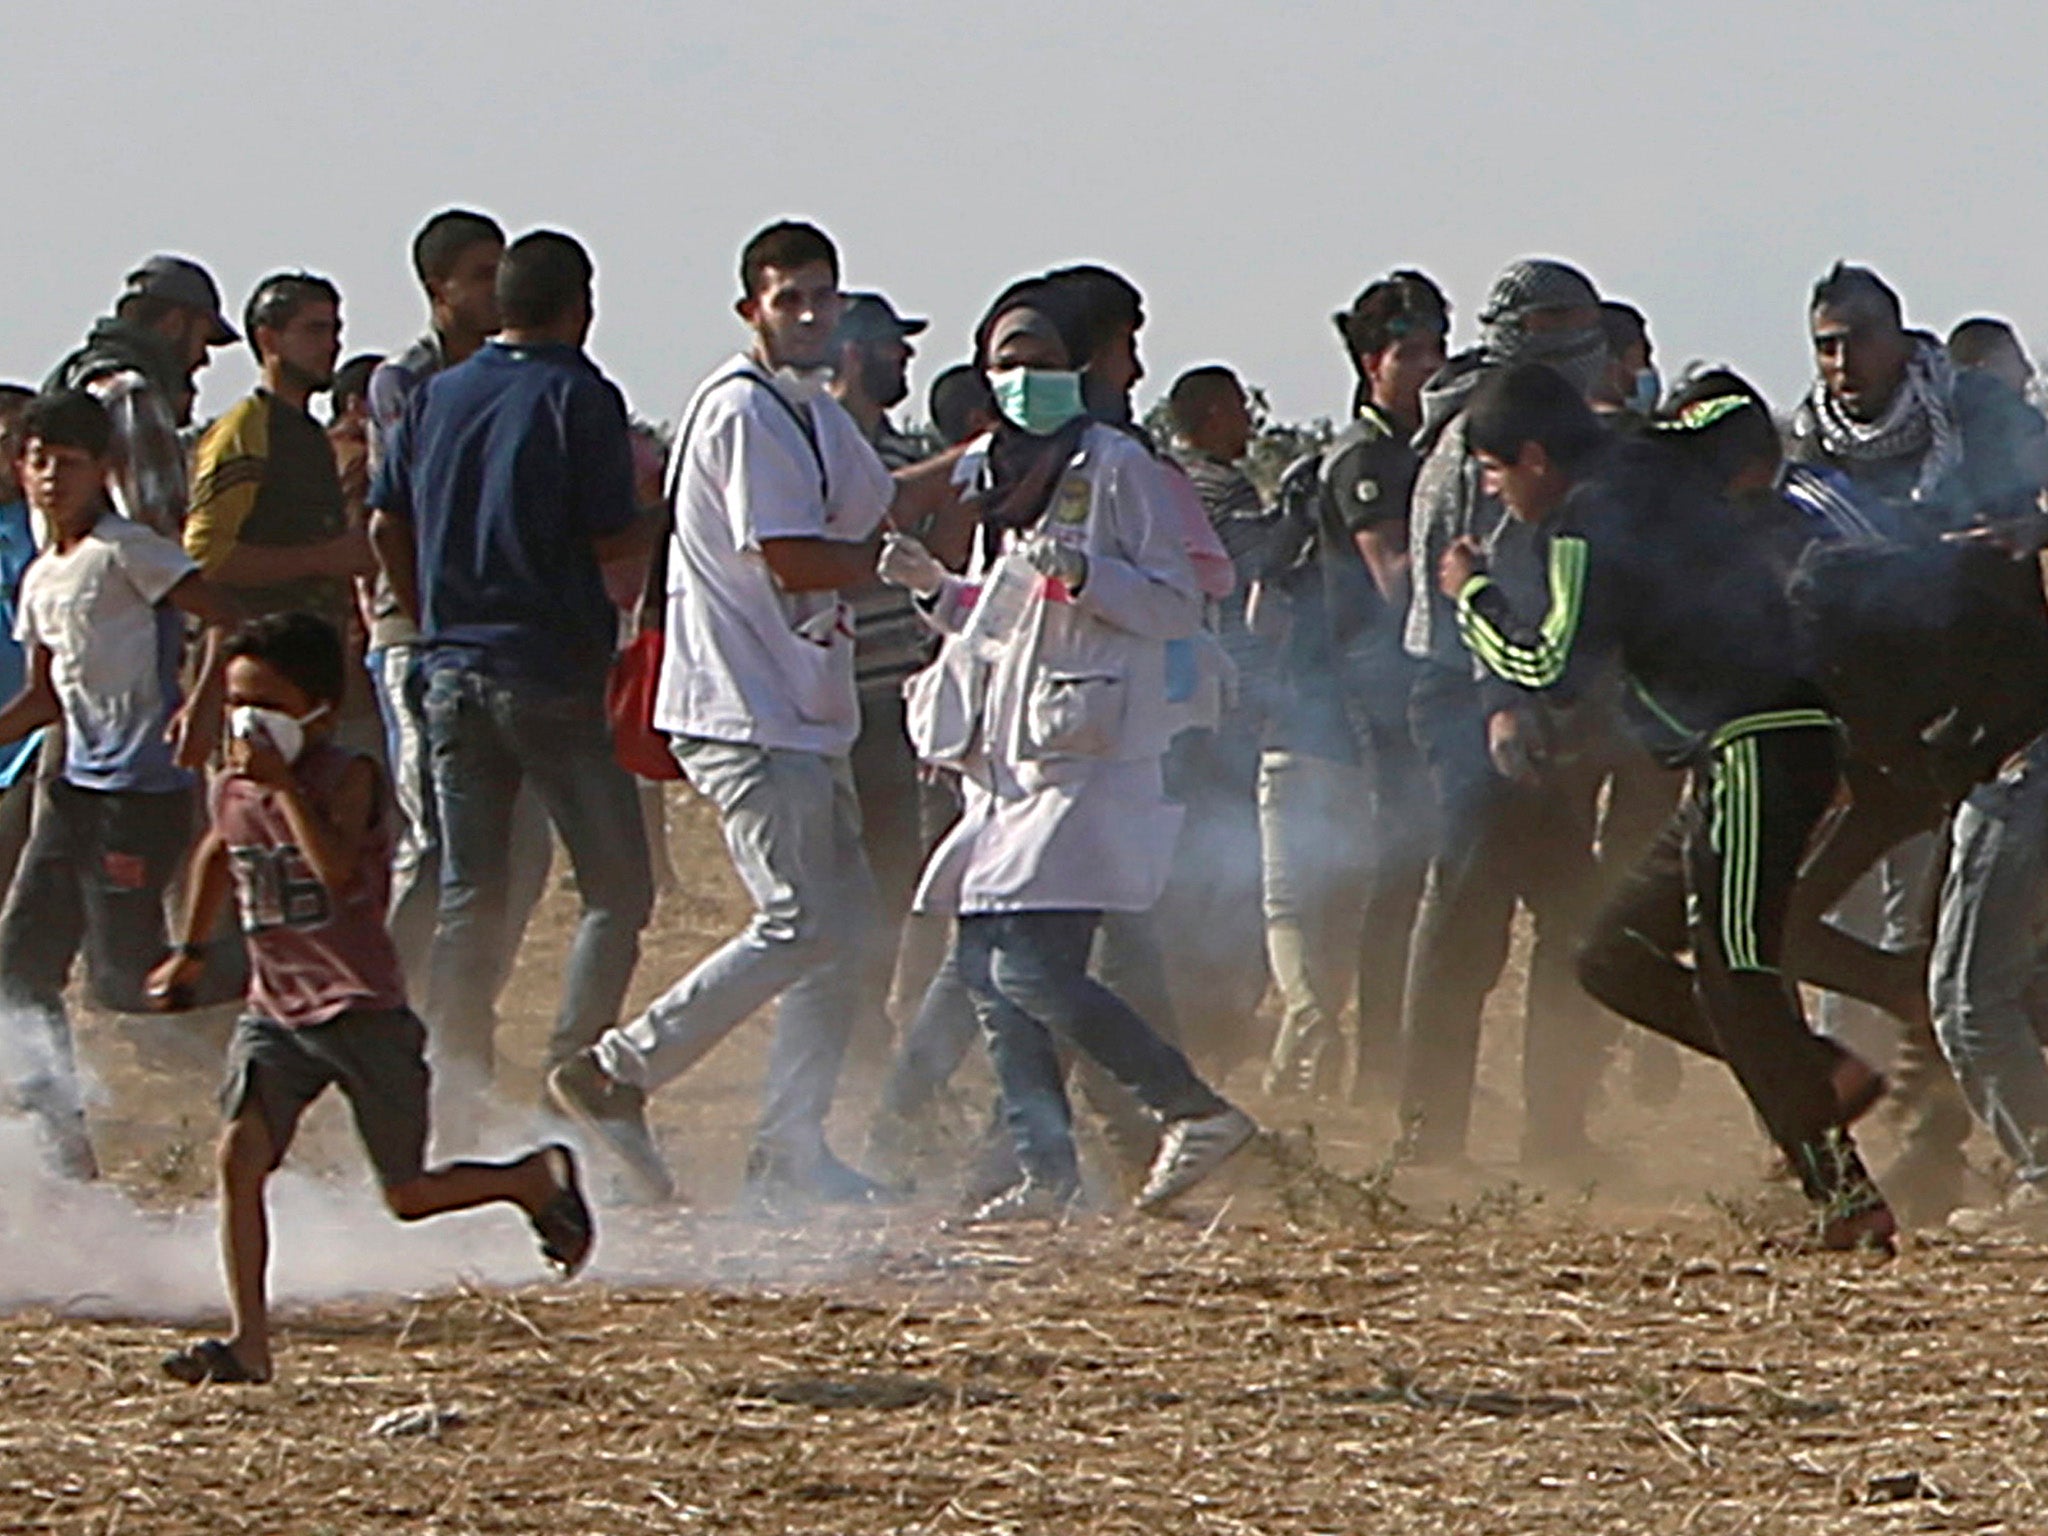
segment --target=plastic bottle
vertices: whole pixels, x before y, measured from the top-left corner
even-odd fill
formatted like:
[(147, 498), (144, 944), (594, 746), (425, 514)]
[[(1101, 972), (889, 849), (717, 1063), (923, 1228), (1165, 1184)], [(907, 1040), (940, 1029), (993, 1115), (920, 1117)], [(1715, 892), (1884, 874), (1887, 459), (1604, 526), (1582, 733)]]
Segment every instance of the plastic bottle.
[(973, 610), (961, 633), (984, 659), (994, 660), (1015, 630), (1038, 587), (1041, 576), (1022, 551), (1012, 550), (999, 560), (982, 585)]

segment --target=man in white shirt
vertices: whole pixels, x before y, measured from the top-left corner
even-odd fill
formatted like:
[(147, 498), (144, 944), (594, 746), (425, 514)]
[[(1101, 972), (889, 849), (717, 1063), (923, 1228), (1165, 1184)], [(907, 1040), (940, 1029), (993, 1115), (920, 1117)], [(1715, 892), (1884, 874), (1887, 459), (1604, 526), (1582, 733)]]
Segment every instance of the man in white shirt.
[[(864, 854), (848, 755), (859, 728), (850, 609), (841, 594), (871, 580), (885, 520), (913, 518), (927, 498), (893, 480), (852, 418), (824, 389), (842, 303), (836, 248), (817, 228), (782, 222), (757, 233), (742, 252), (740, 314), (754, 333), (753, 348), (717, 369), (692, 396), (672, 456), (666, 652), (654, 717), (690, 782), (718, 807), (733, 864), (756, 906), (749, 925), (634, 1019), (549, 1076), (552, 1099), (619, 1153), (647, 1197), (667, 1199), (672, 1185), (644, 1122), (644, 1095), (687, 1070), (760, 1006), (780, 998), (762, 1111), (747, 1169), (747, 1201), (766, 1212), (819, 1203), (870, 1203), (884, 1191), (833, 1156), (822, 1133), (859, 999), (862, 945), (876, 918), (876, 889)], [(919, 481), (945, 496), (950, 460)]]

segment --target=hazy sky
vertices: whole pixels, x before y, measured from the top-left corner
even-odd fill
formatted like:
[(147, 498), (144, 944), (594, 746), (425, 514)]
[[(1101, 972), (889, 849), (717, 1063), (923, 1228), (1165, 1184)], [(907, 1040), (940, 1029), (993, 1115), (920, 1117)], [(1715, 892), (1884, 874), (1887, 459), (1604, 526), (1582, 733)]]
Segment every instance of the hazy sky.
[[(930, 315), (918, 383), (959, 356), (978, 310), (1008, 278), (1066, 260), (1097, 258), (1129, 272), (1148, 293), (1147, 400), (1188, 363), (1229, 360), (1293, 418), (1340, 411), (1349, 381), (1327, 316), (1396, 264), (1426, 267), (1452, 295), (1462, 340), (1492, 272), (1518, 253), (1559, 253), (1647, 310), (1666, 365), (1703, 353), (1745, 365), (1779, 401), (1805, 383), (1802, 303), (1810, 280), (1840, 253), (1874, 262), (1900, 286), (1915, 321), (1940, 328), (1971, 310), (2005, 312), (2048, 349), (2048, 199), (2036, 177), (2048, 118), (2048, 10), (2037, 0), (1910, 3), (1360, 3), (1356, 0), (988, 5), (871, 0), (858, 4), (362, 1), (332, 4), (118, 1), (105, 7), (7, 5), (0, 28), (10, 121), (10, 236), (0, 248), (0, 376), (36, 380), (110, 299), (131, 262), (155, 248), (198, 255), (221, 279), (234, 313), (264, 271), (299, 264), (333, 275), (345, 293), (349, 350), (397, 348), (421, 328), (405, 246), (425, 214), (457, 201), (489, 208), (514, 230), (554, 224), (587, 239), (600, 267), (595, 353), (645, 414), (671, 418), (690, 384), (736, 343), (734, 254), (751, 229), (779, 214), (815, 217), (840, 240), (850, 285), (883, 287), (906, 312)], [(236, 348), (205, 377), (201, 410), (217, 412), (250, 382), (247, 354)]]

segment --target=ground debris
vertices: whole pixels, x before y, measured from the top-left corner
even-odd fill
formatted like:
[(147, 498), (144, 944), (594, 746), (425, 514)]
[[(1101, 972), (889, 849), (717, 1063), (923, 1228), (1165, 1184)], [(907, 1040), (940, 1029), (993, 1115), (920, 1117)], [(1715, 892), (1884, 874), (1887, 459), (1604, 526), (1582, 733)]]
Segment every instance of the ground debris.
[(714, 1396), (741, 1401), (769, 1402), (822, 1409), (851, 1408), (899, 1409), (937, 1403), (953, 1406), (979, 1407), (1012, 1401), (1016, 1394), (979, 1384), (956, 1385), (908, 1375), (886, 1374), (834, 1379), (813, 1376), (721, 1383), (710, 1388)]
[(370, 1435), (391, 1438), (419, 1436), (438, 1439), (448, 1430), (462, 1426), (469, 1421), (461, 1407), (425, 1403), (386, 1412), (372, 1421), (366, 1433)]

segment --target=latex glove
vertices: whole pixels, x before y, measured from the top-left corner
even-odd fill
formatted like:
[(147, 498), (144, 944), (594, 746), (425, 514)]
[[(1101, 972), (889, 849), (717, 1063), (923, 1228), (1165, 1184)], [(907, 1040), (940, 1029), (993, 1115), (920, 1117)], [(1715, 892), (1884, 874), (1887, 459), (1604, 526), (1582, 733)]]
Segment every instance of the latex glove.
[(944, 567), (918, 539), (891, 531), (884, 535), (877, 561), (877, 574), (885, 583), (904, 588), (921, 597), (929, 597), (941, 591), (946, 573)]
[(1070, 594), (1078, 594), (1087, 579), (1088, 559), (1081, 551), (1051, 539), (1041, 538), (1027, 546), (1025, 553), (1032, 566), (1047, 578), (1060, 582)]

